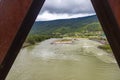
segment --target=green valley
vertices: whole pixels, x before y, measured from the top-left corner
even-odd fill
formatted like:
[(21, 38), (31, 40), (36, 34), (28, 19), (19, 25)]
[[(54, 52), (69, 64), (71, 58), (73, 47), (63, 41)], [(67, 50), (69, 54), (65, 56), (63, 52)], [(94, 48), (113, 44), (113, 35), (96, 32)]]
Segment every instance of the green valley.
[[(92, 38), (93, 37), (104, 36), (104, 34), (101, 27), (96, 15), (92, 16), (90, 16), (81, 18), (67, 19), (58, 20), (50, 21), (41, 21), (35, 22), (29, 35), (27, 39), (29, 41), (30, 39), (38, 37), (38, 38), (42, 37), (44, 41), (44, 38), (57, 38), (61, 37), (59, 38), (64, 37), (85, 37), (89, 38), (88, 37)], [(38, 41), (40, 40), (35, 40)]]
[[(27, 42), (27, 45), (34, 44), (37, 42), (40, 42), (47, 39), (52, 38), (87, 38), (91, 40), (97, 41), (103, 44), (103, 46), (109, 45), (108, 44), (108, 43), (104, 33), (100, 24), (96, 15), (92, 15), (94, 16), (89, 16), (80, 18), (66, 19), (57, 20), (49, 21), (39, 21), (35, 22), (28, 36), (24, 45), (25, 45), (25, 47)], [(100, 47), (101, 49), (106, 50), (104, 49)], [(110, 49), (109, 51), (111, 51)]]

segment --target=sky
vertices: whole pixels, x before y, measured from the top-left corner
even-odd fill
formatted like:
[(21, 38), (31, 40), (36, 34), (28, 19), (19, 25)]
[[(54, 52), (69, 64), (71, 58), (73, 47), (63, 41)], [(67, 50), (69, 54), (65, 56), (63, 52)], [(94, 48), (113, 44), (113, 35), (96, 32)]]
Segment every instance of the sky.
[(95, 15), (95, 12), (90, 1), (91, 0), (46, 0), (36, 20), (37, 21), (46, 21), (50, 20), (63, 19), (75, 18), (79, 17), (83, 17), (93, 15)]

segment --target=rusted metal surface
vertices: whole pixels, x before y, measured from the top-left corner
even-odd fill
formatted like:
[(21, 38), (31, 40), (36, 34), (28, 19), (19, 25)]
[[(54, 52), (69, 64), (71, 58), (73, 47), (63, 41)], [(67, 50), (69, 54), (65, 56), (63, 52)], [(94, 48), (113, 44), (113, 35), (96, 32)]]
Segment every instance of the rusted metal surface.
[(113, 51), (115, 57), (119, 65), (120, 68), (120, 7), (119, 3), (120, 5), (120, 0), (91, 0), (95, 9), (97, 15), (99, 19), (103, 29), (105, 33), (110, 44)]
[(111, 8), (116, 19), (118, 24), (119, 24), (120, 27), (120, 0), (108, 0)]
[(5, 78), (7, 75), (14, 61), (17, 56), (18, 52), (20, 51), (21, 47), (27, 36), (37, 16), (45, 0), (11, 0), (13, 1), (9, 0), (2, 0), (0, 3), (0, 64), (1, 62), (0, 67), (0, 80), (5, 80)]
[[(114, 18), (114, 22), (117, 24), (113, 26), (113, 30), (115, 30), (114, 34), (115, 34), (116, 44), (117, 45), (119, 46), (114, 46), (112, 47), (116, 48), (116, 52), (114, 53), (120, 67), (120, 0), (107, 0), (111, 10), (111, 14), (112, 13)], [(116, 28), (117, 30), (114, 29)], [(118, 51), (118, 52), (117, 53), (117, 51)]]
[(9, 0), (2, 0), (0, 3), (0, 62), (1, 64), (3, 60), (13, 40), (17, 32), (20, 27), (21, 23), (23, 20), (32, 2), (32, 0), (11, 0), (13, 1)]

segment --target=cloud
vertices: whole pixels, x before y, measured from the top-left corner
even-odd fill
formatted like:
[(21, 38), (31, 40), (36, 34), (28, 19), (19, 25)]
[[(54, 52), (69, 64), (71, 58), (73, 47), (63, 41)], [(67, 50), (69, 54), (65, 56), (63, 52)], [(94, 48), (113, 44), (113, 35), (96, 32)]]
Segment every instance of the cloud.
[(86, 15), (86, 16), (90, 14), (91, 16), (91, 14), (95, 14), (94, 10), (90, 1), (91, 0), (46, 0), (40, 13), (38, 16), (37, 20), (52, 20), (57, 19), (68, 18), (72, 17), (70, 18), (74, 17), (73, 18), (76, 16), (80, 15), (79, 17)]
[(95, 15), (95, 13), (87, 14), (89, 13), (84, 14), (78, 13), (80, 14), (74, 14), (76, 15), (72, 14), (63, 13), (65, 14), (59, 13), (60, 14), (56, 13), (51, 13), (47, 11), (46, 11), (40, 15), (39, 14), (36, 20), (37, 21), (46, 21), (51, 20), (64, 19), (68, 19), (72, 18), (83, 17), (93, 15)]
[(41, 11), (41, 12), (48, 11), (51, 13), (67, 13), (71, 14), (80, 13), (94, 13), (94, 10), (90, 1), (91, 0), (46, 0), (46, 1)]

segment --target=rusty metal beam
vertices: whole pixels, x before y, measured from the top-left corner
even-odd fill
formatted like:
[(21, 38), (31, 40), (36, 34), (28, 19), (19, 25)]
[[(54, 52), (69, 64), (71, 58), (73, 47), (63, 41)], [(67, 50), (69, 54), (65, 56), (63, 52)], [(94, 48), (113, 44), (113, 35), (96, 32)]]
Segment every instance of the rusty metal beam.
[(20, 27), (21, 23), (23, 20), (32, 2), (32, 0), (11, 0), (13, 1), (7, 0), (2, 0), (0, 3), (0, 62), (1, 64), (3, 60), (13, 40), (16, 34)]
[(13, 1), (9, 0), (1, 0), (0, 3), (0, 80), (4, 80), (12, 65), (22, 45), (33, 24), (43, 4), (45, 0), (11, 0)]
[(99, 20), (100, 20), (100, 22), (105, 33), (110, 44), (113, 51), (115, 57), (119, 65), (120, 68), (120, 0), (91, 0), (94, 7)]
[(117, 22), (119, 26), (120, 29), (120, 0), (108, 0), (109, 4), (110, 4), (110, 8), (111, 8)]

